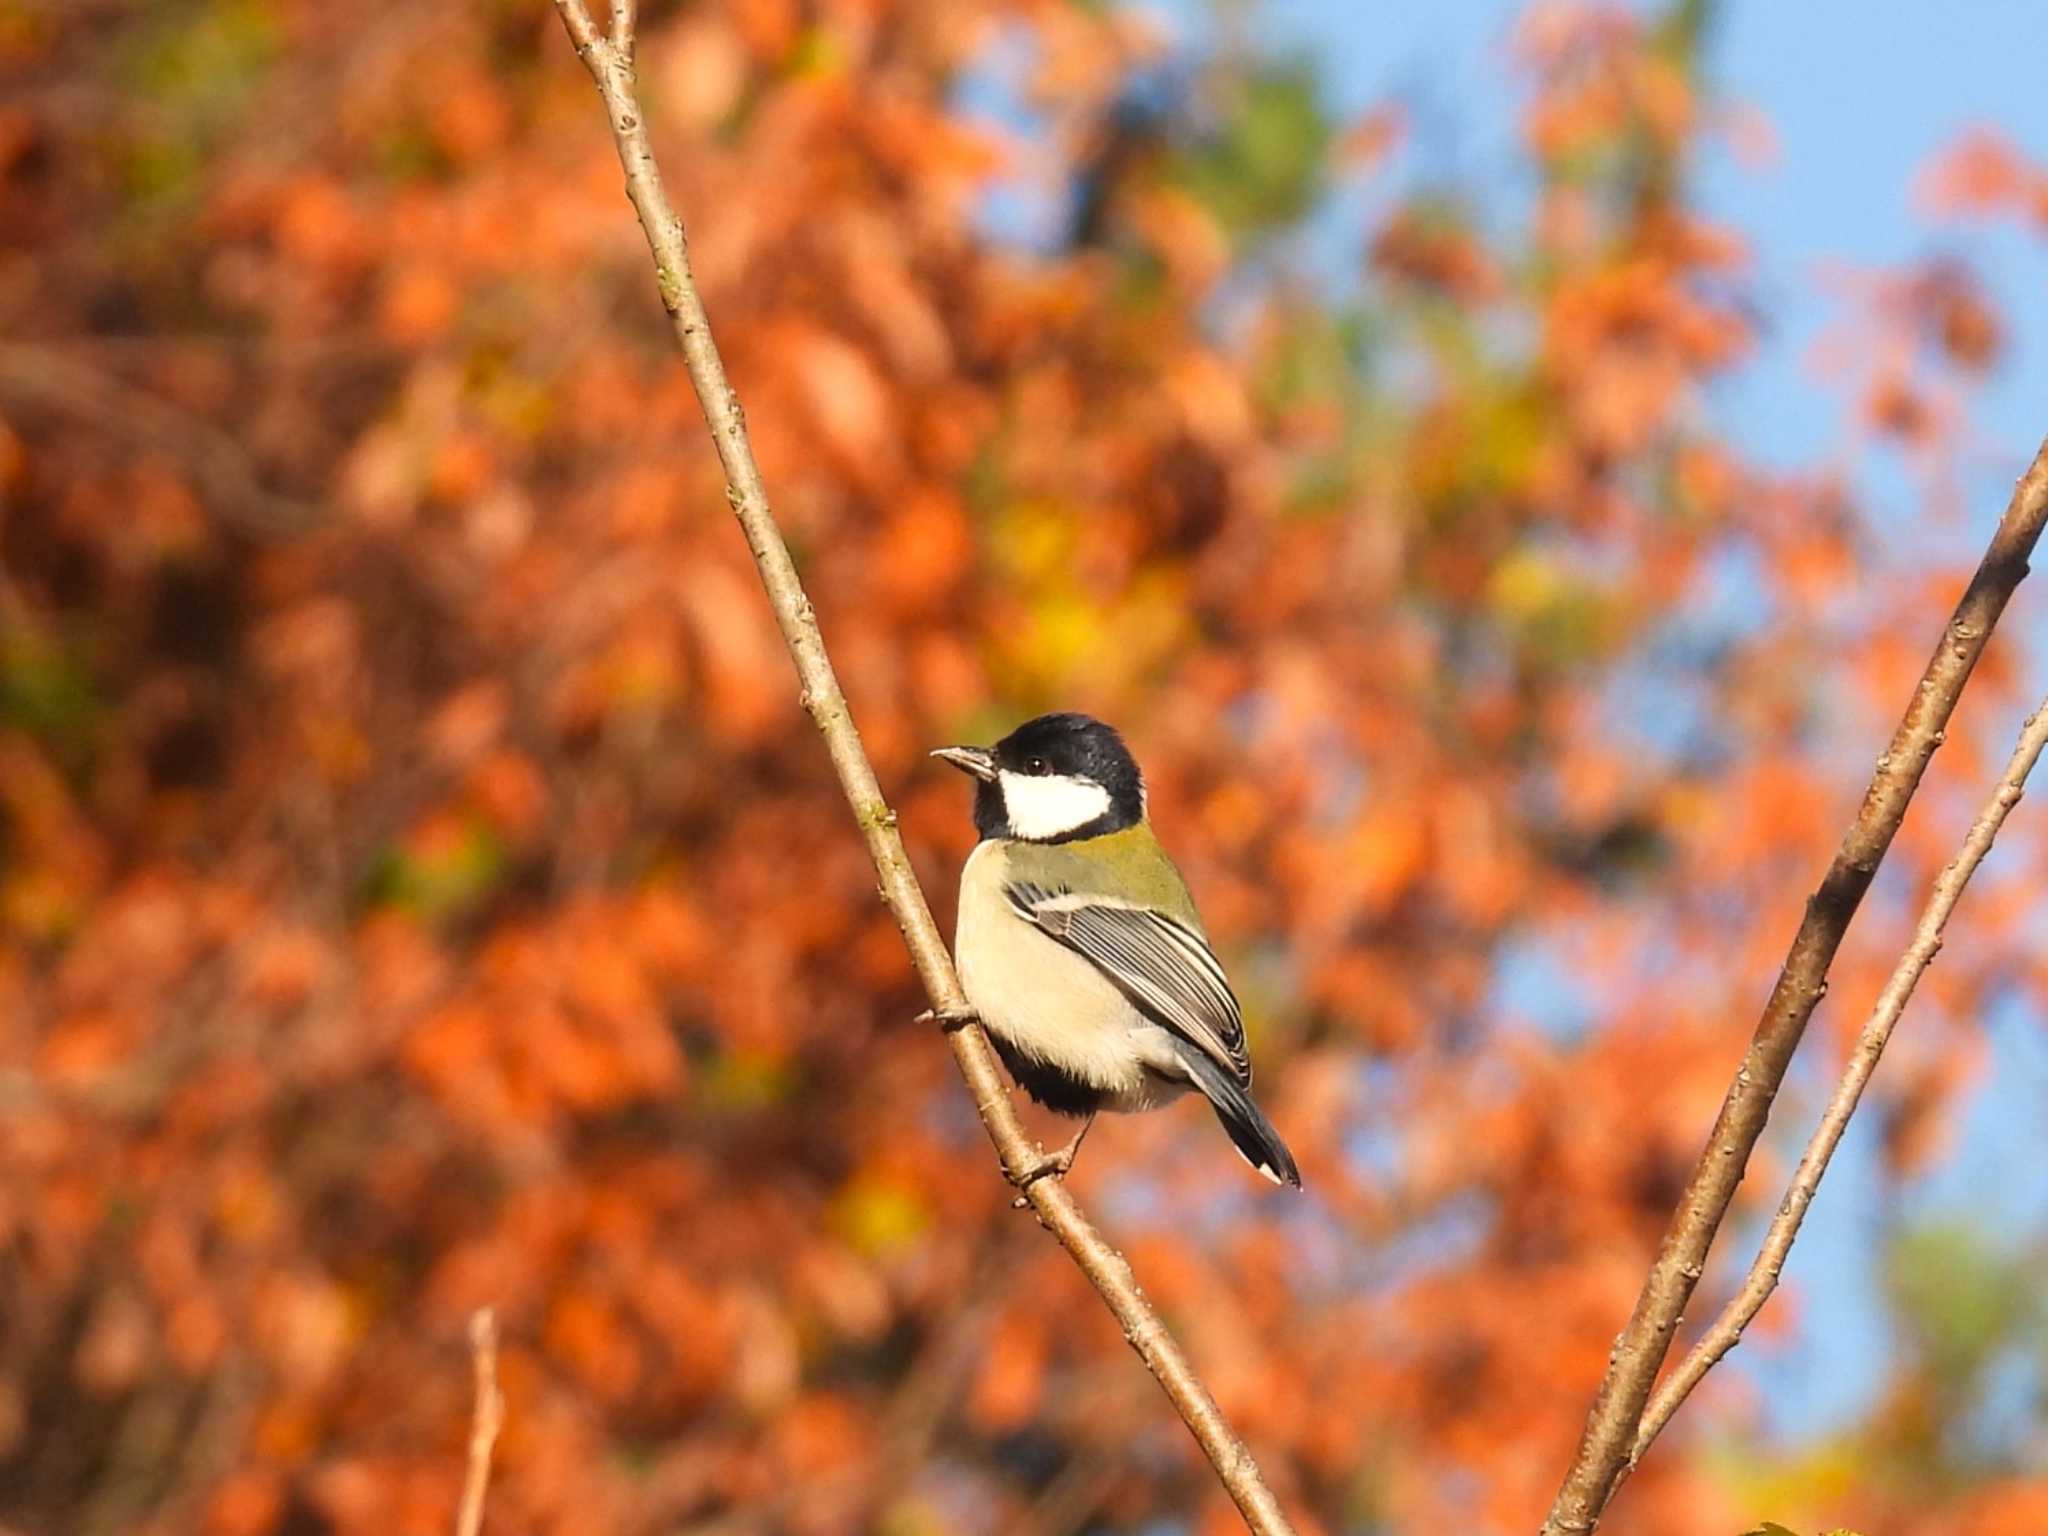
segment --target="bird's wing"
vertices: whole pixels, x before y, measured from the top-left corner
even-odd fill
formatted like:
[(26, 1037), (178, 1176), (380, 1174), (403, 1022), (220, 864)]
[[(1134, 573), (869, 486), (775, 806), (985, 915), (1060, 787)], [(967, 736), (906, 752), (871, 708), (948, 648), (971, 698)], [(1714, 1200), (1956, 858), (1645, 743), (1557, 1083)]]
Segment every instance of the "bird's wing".
[(1147, 1017), (1193, 1044), (1247, 1085), (1252, 1078), (1241, 1010), (1219, 961), (1198, 929), (1155, 909), (1130, 906), (1022, 882), (1006, 886), (1005, 895), (1018, 915), (1093, 964)]

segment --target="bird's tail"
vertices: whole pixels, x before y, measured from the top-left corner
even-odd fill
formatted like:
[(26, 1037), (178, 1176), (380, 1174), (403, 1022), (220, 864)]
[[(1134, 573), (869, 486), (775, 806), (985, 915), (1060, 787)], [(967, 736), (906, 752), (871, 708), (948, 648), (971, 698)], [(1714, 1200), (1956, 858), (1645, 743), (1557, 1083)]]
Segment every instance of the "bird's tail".
[(1198, 1046), (1176, 1041), (1176, 1047), (1193, 1081), (1211, 1104), (1236, 1149), (1257, 1172), (1275, 1183), (1299, 1188), (1302, 1182), (1296, 1162), (1280, 1136), (1251, 1097), (1249, 1090)]

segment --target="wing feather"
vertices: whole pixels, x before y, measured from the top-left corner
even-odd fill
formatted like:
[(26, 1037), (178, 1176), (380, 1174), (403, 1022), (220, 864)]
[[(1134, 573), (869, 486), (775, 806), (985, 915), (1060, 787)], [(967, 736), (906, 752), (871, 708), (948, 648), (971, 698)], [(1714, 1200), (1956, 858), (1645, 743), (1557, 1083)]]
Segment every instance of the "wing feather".
[(1017, 914), (1097, 967), (1143, 1014), (1198, 1047), (1245, 1085), (1252, 1079), (1241, 1010), (1220, 963), (1198, 929), (1158, 910), (1116, 904), (1021, 882), (1006, 887), (1006, 895)]

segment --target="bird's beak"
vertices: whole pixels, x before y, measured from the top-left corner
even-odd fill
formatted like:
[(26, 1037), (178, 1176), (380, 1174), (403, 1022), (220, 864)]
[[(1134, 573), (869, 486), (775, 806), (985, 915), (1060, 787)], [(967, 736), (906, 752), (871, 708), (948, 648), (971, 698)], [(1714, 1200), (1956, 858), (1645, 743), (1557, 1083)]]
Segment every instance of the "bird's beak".
[(967, 746), (948, 746), (933, 750), (930, 755), (943, 760), (980, 781), (989, 782), (996, 778), (997, 770), (993, 754), (986, 748)]

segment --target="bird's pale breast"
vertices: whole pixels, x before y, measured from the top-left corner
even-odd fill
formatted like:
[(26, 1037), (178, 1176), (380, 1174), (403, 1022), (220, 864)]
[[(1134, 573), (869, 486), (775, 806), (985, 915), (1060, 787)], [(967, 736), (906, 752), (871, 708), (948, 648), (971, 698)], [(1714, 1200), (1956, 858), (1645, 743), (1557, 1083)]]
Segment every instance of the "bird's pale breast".
[(963, 990), (986, 1026), (1022, 1052), (1106, 1091), (1116, 1109), (1147, 1109), (1177, 1096), (1183, 1087), (1177, 1058), (1163, 1031), (1140, 1014), (1096, 967), (1018, 916), (1003, 893), (1009, 878), (1005, 845), (993, 840), (979, 844), (963, 870), (955, 949)]

